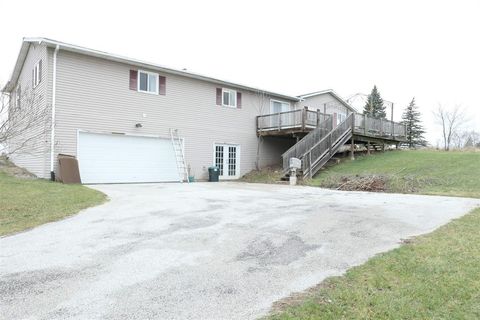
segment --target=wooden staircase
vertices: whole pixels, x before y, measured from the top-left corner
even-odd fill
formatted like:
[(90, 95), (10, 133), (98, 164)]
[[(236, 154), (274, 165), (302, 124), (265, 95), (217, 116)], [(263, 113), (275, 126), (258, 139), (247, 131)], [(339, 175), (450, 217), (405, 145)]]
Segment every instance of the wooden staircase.
[(301, 173), (304, 178), (311, 178), (333, 157), (340, 147), (352, 138), (354, 125), (354, 114), (350, 114), (343, 122), (334, 127), (332, 118), (330, 117), (320, 124), (303, 138), (299, 141), (282, 155), (283, 163), (283, 168), (286, 174), (288, 174), (290, 158), (294, 157), (301, 159), (302, 163)]

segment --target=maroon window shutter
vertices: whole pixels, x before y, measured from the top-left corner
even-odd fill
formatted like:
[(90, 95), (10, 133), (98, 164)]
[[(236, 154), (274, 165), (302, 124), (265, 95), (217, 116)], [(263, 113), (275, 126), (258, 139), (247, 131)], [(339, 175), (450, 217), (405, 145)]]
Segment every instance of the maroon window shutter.
[(164, 76), (159, 76), (159, 94), (162, 95), (166, 95), (166, 77)]
[(38, 83), (40, 83), (42, 79), (42, 60), (40, 60), (39, 63), (39, 71), (38, 78), (39, 76)]
[(220, 88), (216, 88), (216, 105), (220, 105), (221, 107), (222, 103), (222, 89)]
[(241, 92), (237, 92), (237, 108), (241, 108), (242, 106), (242, 96)]
[(130, 90), (134, 90), (137, 91), (137, 83), (138, 71), (136, 70), (130, 70), (130, 75), (129, 86)]

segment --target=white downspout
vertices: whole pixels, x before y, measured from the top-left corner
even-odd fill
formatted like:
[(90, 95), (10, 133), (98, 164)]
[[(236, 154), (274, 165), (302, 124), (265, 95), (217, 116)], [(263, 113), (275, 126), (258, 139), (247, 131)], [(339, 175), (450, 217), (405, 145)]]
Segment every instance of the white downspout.
[(53, 57), (53, 68), (52, 91), (52, 103), (51, 118), (52, 116), (51, 123), (51, 142), (50, 167), (50, 171), (51, 181), (55, 181), (54, 163), (55, 131), (55, 119), (56, 97), (56, 82), (57, 60), (57, 54), (59, 50), (60, 46), (56, 45)]

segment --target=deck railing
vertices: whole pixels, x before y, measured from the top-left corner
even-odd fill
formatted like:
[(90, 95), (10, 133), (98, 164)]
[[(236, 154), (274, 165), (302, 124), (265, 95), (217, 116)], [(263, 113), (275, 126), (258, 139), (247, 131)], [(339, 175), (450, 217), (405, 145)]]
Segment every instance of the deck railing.
[(384, 138), (389, 138), (397, 140), (400, 139), (404, 139), (406, 135), (406, 129), (405, 125), (385, 119), (380, 119), (374, 118), (363, 114), (355, 113), (355, 124), (354, 129), (355, 133), (360, 135), (377, 137)]
[(276, 113), (257, 116), (257, 132), (261, 133), (266, 131), (296, 129), (304, 130), (316, 128), (321, 123), (331, 117), (318, 111), (314, 111), (304, 108), (290, 111)]
[(296, 158), (302, 158), (307, 151), (309, 150), (326, 135), (332, 130), (332, 121), (330, 115), (325, 115), (324, 120), (318, 124), (318, 126), (299, 141), (284, 153), (282, 154), (283, 164), (283, 168), (285, 171), (289, 169), (289, 159), (293, 157)]

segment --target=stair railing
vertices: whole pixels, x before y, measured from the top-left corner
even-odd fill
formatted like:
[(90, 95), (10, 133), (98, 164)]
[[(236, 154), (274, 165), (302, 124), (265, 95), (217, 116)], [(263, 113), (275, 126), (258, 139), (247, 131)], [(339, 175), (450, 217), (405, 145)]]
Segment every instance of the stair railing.
[(302, 158), (302, 170), (304, 177), (311, 177), (322, 167), (351, 136), (353, 132), (352, 129), (354, 125), (354, 113), (348, 115), (346, 119), (339, 124), (305, 153)]
[(315, 129), (311, 131), (294, 145), (284, 153), (282, 154), (283, 168), (284, 172), (287, 172), (289, 169), (289, 162), (290, 158), (297, 158), (301, 159), (309, 149), (310, 149), (326, 135), (332, 130), (333, 123), (332, 122), (332, 117), (329, 115), (324, 115), (325, 119), (317, 125)]

